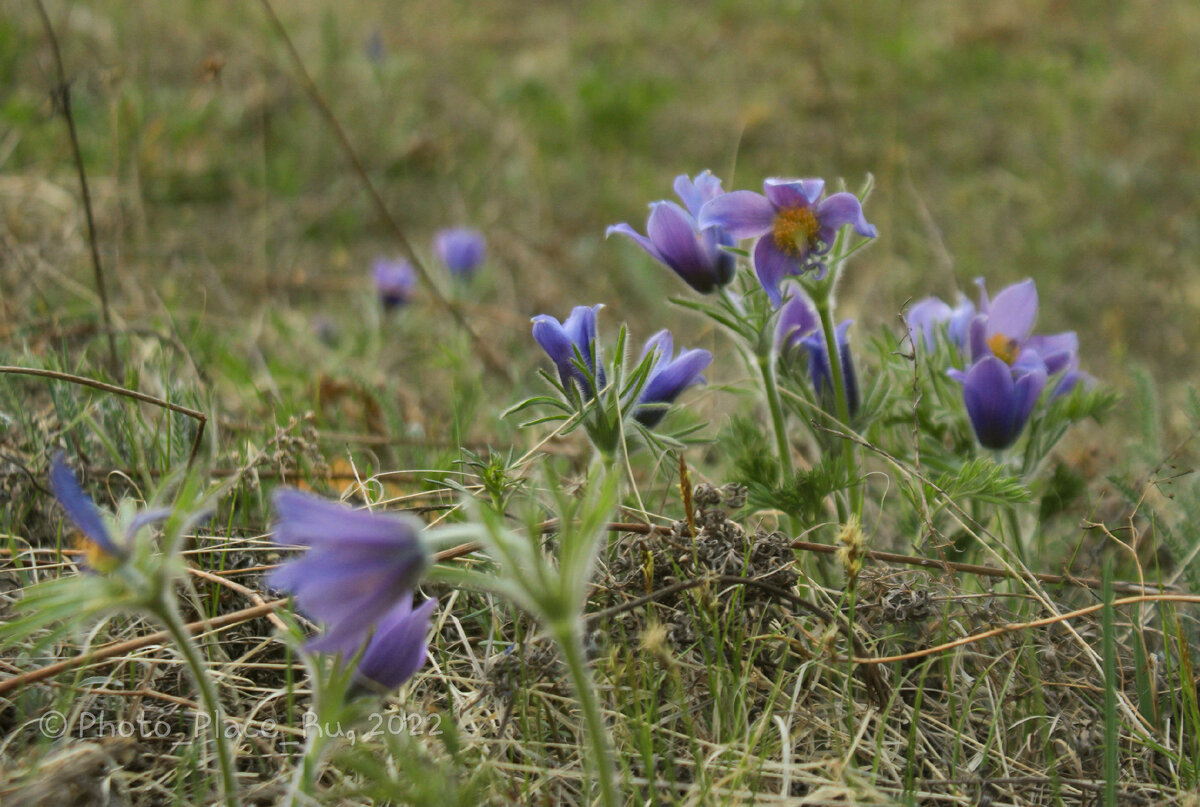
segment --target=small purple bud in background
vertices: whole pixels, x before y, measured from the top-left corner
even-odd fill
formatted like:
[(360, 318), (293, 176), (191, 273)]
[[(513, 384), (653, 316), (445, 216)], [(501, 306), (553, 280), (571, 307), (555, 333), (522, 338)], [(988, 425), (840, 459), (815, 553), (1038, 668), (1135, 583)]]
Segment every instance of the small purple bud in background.
[(380, 257), (373, 262), (372, 275), (378, 295), (385, 309), (392, 310), (409, 302), (413, 297), (417, 283), (415, 271), (406, 259), (392, 260)]
[(451, 274), (459, 279), (468, 280), (474, 276), (486, 258), (486, 241), (483, 235), (477, 230), (462, 227), (443, 229), (436, 233), (433, 246), (435, 255)]

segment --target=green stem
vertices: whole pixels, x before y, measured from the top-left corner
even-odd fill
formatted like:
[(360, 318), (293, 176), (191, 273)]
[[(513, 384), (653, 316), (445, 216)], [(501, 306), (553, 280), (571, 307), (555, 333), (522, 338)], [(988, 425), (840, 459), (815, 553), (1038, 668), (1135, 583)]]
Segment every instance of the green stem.
[(224, 802), (227, 807), (239, 807), (238, 789), (234, 772), (233, 756), (223, 733), (223, 717), (216, 690), (209, 676), (203, 660), (169, 595), (165, 595), (152, 609), (167, 630), (191, 672), (201, 696), (201, 702), (208, 717), (211, 737), (214, 744), (221, 775)]
[(769, 348), (757, 352), (758, 362), (763, 381), (765, 393), (773, 424), (780, 464), (780, 473), (781, 481), (785, 481), (793, 475), (793, 465), (786, 430), (785, 421), (776, 379), (774, 359)]
[[(838, 418), (846, 428), (850, 428), (851, 419), (845, 384), (845, 371), (843, 367), (841, 352), (837, 343), (831, 301), (827, 298), (815, 301), (823, 330), (832, 378), (832, 383)], [(852, 439), (843, 439), (843, 452), (848, 471), (851, 477), (851, 482), (848, 492), (851, 513), (861, 519), (863, 507), (863, 494), (858, 478), (857, 444)]]
[(615, 768), (613, 754), (595, 686), (587, 666), (582, 641), (582, 626), (577, 616), (550, 626), (566, 664), (577, 698), (581, 706), (592, 752), (594, 756), (596, 772), (601, 794), (601, 804), (605, 807), (618, 807), (620, 802), (619, 791), (615, 778)]

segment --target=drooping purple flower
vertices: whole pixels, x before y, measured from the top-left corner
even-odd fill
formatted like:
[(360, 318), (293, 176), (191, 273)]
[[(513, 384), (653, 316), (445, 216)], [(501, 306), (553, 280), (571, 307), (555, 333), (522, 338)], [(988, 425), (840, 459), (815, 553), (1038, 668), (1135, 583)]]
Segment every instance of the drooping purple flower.
[(98, 507), (82, 488), (67, 464), (63, 452), (58, 452), (53, 459), (50, 472), (51, 488), (71, 521), (79, 531), (81, 536), (80, 545), (84, 552), (84, 561), (89, 568), (98, 571), (111, 571), (129, 558), (128, 544), (141, 528), (169, 516), (171, 511), (167, 508), (153, 508), (137, 513), (127, 525), (124, 543), (116, 541)]
[(1047, 375), (1044, 365), (1036, 356), (1012, 367), (997, 356), (987, 355), (978, 360), (966, 372), (951, 368), (949, 375), (962, 384), (965, 404), (972, 426), (981, 445), (996, 450), (1007, 448), (1017, 440), (1047, 382)]
[[(817, 312), (808, 297), (797, 292), (787, 302), (781, 311), (776, 331), (776, 339), (780, 352), (785, 358), (798, 348), (803, 348), (808, 356), (810, 377), (815, 391), (826, 411), (835, 412), (832, 373), (827, 346)], [(853, 321), (845, 320), (836, 327), (835, 334), (842, 365), (847, 403), (851, 417), (857, 413), (860, 402), (858, 382), (849, 347), (848, 330)]]
[(910, 342), (917, 347), (917, 334), (921, 335), (924, 348), (931, 351), (935, 348), (937, 330), (944, 326), (951, 343), (962, 349), (966, 349), (970, 324), (976, 313), (975, 306), (960, 292), (958, 305), (953, 308), (936, 296), (927, 297), (913, 304), (906, 313)]
[(685, 207), (669, 201), (652, 202), (645, 235), (638, 234), (627, 222), (611, 226), (606, 230), (606, 237), (616, 233), (628, 236), (654, 258), (674, 271), (697, 292), (708, 293), (732, 281), (736, 268), (735, 257), (723, 248), (735, 244), (731, 235), (720, 227), (700, 228), (696, 220), (704, 204), (722, 194), (721, 181), (708, 170), (691, 179), (686, 174), (675, 178), (674, 188)]
[(272, 586), (292, 593), (301, 612), (326, 625), (326, 634), (308, 644), (308, 650), (353, 654), (362, 646), (372, 627), (409, 596), (430, 560), (419, 534), (423, 523), (411, 516), (375, 513), (356, 509), (293, 489), (282, 489), (275, 492), (273, 500), (278, 520), (273, 538), (278, 544), (307, 546), (309, 550), (274, 570), (267, 580)]
[(462, 227), (443, 229), (436, 233), (434, 240), (434, 252), (438, 259), (449, 271), (452, 275), (465, 280), (471, 278), (483, 263), (486, 257), (486, 240), (478, 230)]
[(408, 593), (379, 622), (376, 630), (370, 639), (355, 671), (355, 682), (367, 688), (382, 691), (394, 690), (414, 675), (426, 661), (428, 646), (427, 638), (431, 617), (436, 601), (430, 598), (416, 608), (412, 608), (412, 596)]
[(701, 228), (716, 226), (725, 229), (735, 239), (758, 237), (753, 252), (754, 264), (759, 280), (773, 305), (778, 306), (782, 300), (780, 286), (784, 278), (801, 274), (810, 269), (823, 273), (824, 267), (820, 260), (832, 246), (839, 229), (850, 224), (861, 236), (873, 238), (878, 234), (876, 228), (865, 220), (860, 201), (852, 193), (840, 192), (823, 199), (824, 180), (769, 178), (764, 183), (764, 195), (749, 191), (736, 191), (716, 197), (703, 206), (697, 221)]
[(594, 351), (596, 339), (596, 316), (603, 304), (592, 306), (576, 306), (564, 322), (560, 323), (554, 316), (540, 315), (533, 317), (533, 336), (555, 363), (564, 388), (568, 388), (574, 380), (583, 395), (593, 398), (597, 391), (587, 377), (576, 364), (577, 351), (582, 358), (584, 366), (588, 367), (600, 388), (607, 382), (603, 370), (599, 367)]
[(680, 350), (679, 356), (675, 356), (672, 335), (666, 330), (662, 330), (647, 340), (641, 359), (654, 354), (656, 358), (638, 397), (634, 418), (648, 428), (653, 428), (663, 419), (669, 407), (688, 386), (705, 381), (701, 373), (712, 361), (712, 353), (702, 349)]
[(417, 281), (415, 272), (411, 264), (406, 259), (392, 260), (380, 257), (374, 261), (372, 271), (376, 290), (385, 309), (391, 310), (410, 301), (415, 291)]

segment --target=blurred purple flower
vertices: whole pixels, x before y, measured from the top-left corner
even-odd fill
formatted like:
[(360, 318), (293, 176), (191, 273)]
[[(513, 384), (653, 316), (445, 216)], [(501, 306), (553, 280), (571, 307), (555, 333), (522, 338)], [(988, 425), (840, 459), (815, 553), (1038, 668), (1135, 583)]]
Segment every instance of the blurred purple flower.
[(674, 188), (687, 210), (670, 201), (652, 202), (645, 235), (638, 234), (627, 222), (611, 226), (606, 230), (606, 237), (616, 233), (628, 236), (651, 256), (674, 271), (697, 292), (708, 293), (730, 282), (734, 276), (736, 264), (735, 256), (721, 247), (734, 245), (733, 237), (720, 227), (699, 228), (696, 220), (704, 204), (722, 194), (721, 181), (708, 170), (691, 179), (685, 174), (675, 178)]
[(951, 343), (962, 349), (966, 349), (970, 324), (976, 313), (975, 306), (960, 292), (958, 305), (953, 308), (936, 296), (927, 297), (913, 304), (905, 314), (909, 330), (909, 337), (915, 348), (917, 344), (917, 333), (921, 334), (924, 348), (928, 350), (935, 350), (937, 330), (944, 325)]
[[(50, 472), (51, 488), (71, 521), (81, 534), (80, 546), (84, 552), (84, 560), (87, 566), (96, 571), (110, 571), (126, 560), (129, 555), (127, 547), (117, 542), (111, 533), (98, 507), (82, 488), (67, 464), (63, 452), (58, 452), (53, 459)], [(171, 511), (166, 508), (155, 508), (138, 513), (128, 525), (125, 538), (127, 542), (144, 526), (168, 517)]]
[[(776, 331), (776, 341), (782, 356), (786, 357), (799, 347), (806, 351), (809, 361), (809, 375), (816, 393), (826, 411), (833, 412), (837, 409), (834, 404), (832, 374), (827, 346), (817, 312), (808, 297), (797, 292), (786, 303), (781, 311)], [(849, 348), (848, 329), (854, 320), (846, 320), (837, 326), (835, 333), (842, 364), (848, 409), (852, 417), (857, 413), (860, 403), (860, 397), (857, 376)]]
[(413, 676), (425, 662), (428, 648), (427, 637), (431, 615), (436, 603), (432, 598), (413, 609), (411, 594), (407, 594), (379, 621), (377, 629), (369, 640), (355, 672), (355, 682), (366, 688), (378, 691), (393, 690)]
[(951, 368), (949, 375), (962, 384), (965, 404), (975, 433), (981, 445), (996, 450), (1007, 448), (1017, 440), (1047, 382), (1047, 375), (1044, 365), (1039, 361), (1011, 366), (996, 356), (989, 355), (977, 360), (966, 372)]
[(384, 308), (390, 310), (410, 302), (416, 287), (416, 274), (411, 264), (406, 259), (392, 260), (380, 257), (375, 260), (373, 266), (373, 277), (376, 288)]
[(438, 259), (449, 271), (452, 275), (464, 280), (469, 279), (476, 273), (485, 260), (487, 251), (485, 237), (477, 230), (463, 227), (442, 229), (434, 235), (434, 252)]
[(568, 388), (573, 380), (577, 384), (583, 395), (593, 398), (597, 391), (576, 363), (576, 350), (582, 358), (584, 366), (588, 367), (598, 386), (603, 387), (606, 382), (604, 372), (598, 365), (594, 350), (596, 338), (596, 316), (602, 305), (598, 304), (592, 307), (576, 306), (565, 321), (561, 323), (551, 315), (540, 315), (533, 317), (533, 336), (555, 363), (564, 388)]
[(419, 536), (424, 524), (411, 516), (375, 513), (356, 509), (293, 489), (282, 489), (275, 492), (273, 500), (278, 520), (273, 538), (279, 544), (307, 546), (308, 551), (276, 568), (267, 579), (270, 585), (293, 593), (300, 611), (327, 626), (324, 636), (309, 643), (310, 651), (356, 653), (374, 626), (403, 601), (410, 601), (411, 592), (430, 560)]
[(764, 183), (764, 195), (749, 191), (736, 191), (719, 196), (707, 202), (700, 211), (698, 223), (701, 228), (720, 226), (736, 239), (758, 237), (753, 251), (754, 263), (759, 280), (773, 305), (778, 306), (782, 300), (780, 285), (787, 276), (799, 275), (811, 268), (823, 273), (824, 267), (819, 259), (830, 250), (839, 229), (850, 224), (861, 236), (874, 238), (877, 234), (877, 229), (866, 221), (859, 199), (851, 193), (840, 192), (823, 199), (824, 180), (768, 178)]
[(648, 428), (653, 428), (663, 419), (669, 407), (687, 387), (705, 380), (701, 373), (711, 362), (713, 357), (709, 351), (701, 349), (681, 350), (678, 356), (674, 356), (673, 338), (669, 331), (662, 330), (646, 341), (641, 360), (652, 354), (657, 357), (640, 392), (634, 414), (634, 419)]

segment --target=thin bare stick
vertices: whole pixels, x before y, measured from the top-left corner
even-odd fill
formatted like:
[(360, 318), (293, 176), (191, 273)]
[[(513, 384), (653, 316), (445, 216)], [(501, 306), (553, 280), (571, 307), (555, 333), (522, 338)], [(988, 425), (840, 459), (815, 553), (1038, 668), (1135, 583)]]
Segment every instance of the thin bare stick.
[(98, 249), (90, 191), (71, 107), (70, 86), (67, 80), (58, 40), (49, 17), (41, 0), (35, 0), (53, 54), (57, 75), (57, 83), (52, 92), (55, 106), (62, 113), (67, 125), (72, 152), (80, 183), (95, 281), (101, 305), (101, 311), (109, 348), (110, 370), (113, 378), (118, 378), (119, 363), (104, 274)]
[(508, 380), (509, 376), (504, 364), (496, 357), (491, 348), (474, 329), (458, 305), (442, 293), (416, 252), (398, 221), (393, 215), (366, 171), (346, 133), (308, 71), (293, 41), (269, 0), (261, 0), (264, 10), (287, 50), (304, 89), (334, 134), (344, 154), (367, 193), (380, 219), (388, 228), (405, 256), (409, 260), (440, 305), (445, 308), (473, 342), (486, 368), (498, 378)]
[(187, 466), (191, 468), (199, 449), (207, 422), (207, 416), (200, 411), (137, 391), (85, 377), (58, 371), (42, 369), (0, 365), (0, 374), (18, 374), (49, 378), (68, 382), (135, 399), (147, 403), (153, 404), (193, 418), (198, 422), (197, 431), (191, 446)]

